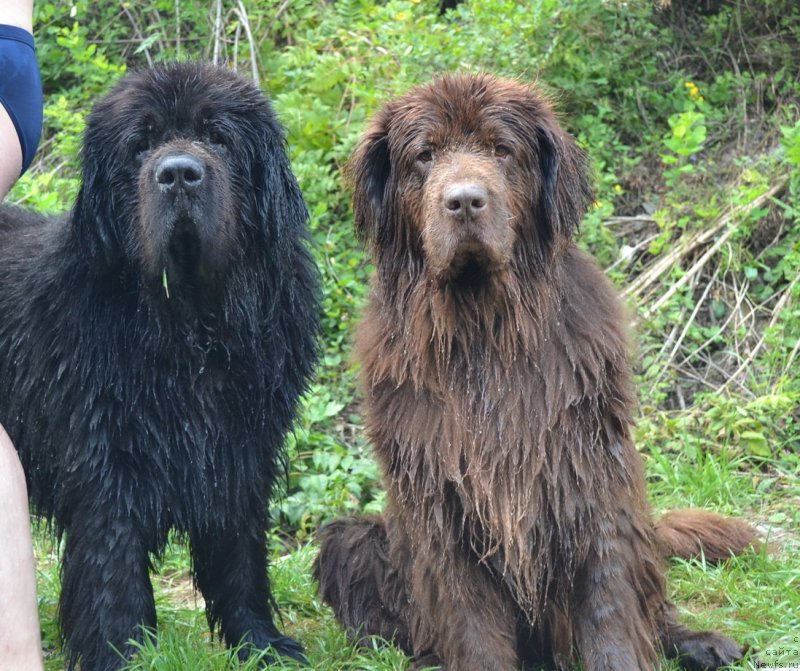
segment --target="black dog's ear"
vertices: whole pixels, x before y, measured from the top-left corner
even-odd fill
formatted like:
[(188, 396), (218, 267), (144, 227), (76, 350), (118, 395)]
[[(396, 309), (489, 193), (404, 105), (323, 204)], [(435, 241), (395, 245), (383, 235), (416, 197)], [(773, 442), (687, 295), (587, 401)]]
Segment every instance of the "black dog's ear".
[(119, 229), (126, 224), (115, 218), (119, 216), (132, 217), (132, 212), (119, 212), (114, 208), (112, 183), (115, 178), (115, 172), (120, 169), (120, 161), (109, 160), (109, 147), (116, 147), (116, 139), (106, 137), (102, 124), (95, 123), (98, 113), (94, 112), (90, 118), (84, 138), (82, 153), (81, 183), (71, 217), (73, 230), (81, 249), (86, 251), (93, 262), (104, 259), (107, 264), (114, 264), (123, 254), (123, 243)]
[(594, 199), (589, 179), (587, 158), (585, 154), (576, 144), (573, 137), (554, 124), (539, 124), (535, 132), (541, 181), (539, 188), (537, 207), (537, 221), (538, 235), (545, 248), (549, 248), (555, 237), (569, 238), (577, 231), (588, 206)]
[(391, 175), (391, 160), (386, 125), (378, 117), (361, 139), (348, 166), (348, 174), (354, 189), (353, 202), (356, 232), (360, 240), (365, 243), (375, 240), (379, 234), (380, 222), (383, 217), (387, 203), (387, 188)]
[[(250, 182), (254, 188), (257, 228), (270, 244), (279, 247), (286, 241), (293, 240), (299, 235), (304, 237), (308, 218), (308, 212), (299, 185), (290, 165), (282, 128), (271, 113), (269, 120), (262, 121), (258, 126), (262, 129), (257, 141), (249, 151), (251, 152), (245, 169), (251, 171)], [(287, 235), (288, 230), (293, 232)]]

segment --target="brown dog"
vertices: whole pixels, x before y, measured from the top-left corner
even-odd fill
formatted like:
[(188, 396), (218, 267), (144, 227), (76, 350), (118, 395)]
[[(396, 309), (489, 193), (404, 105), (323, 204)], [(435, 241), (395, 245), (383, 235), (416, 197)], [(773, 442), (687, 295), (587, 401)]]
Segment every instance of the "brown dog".
[(587, 671), (634, 671), (654, 668), (661, 650), (691, 669), (718, 668), (740, 657), (740, 646), (717, 632), (692, 632), (679, 624), (665, 594), (661, 555), (705, 547), (720, 556), (741, 550), (754, 536), (749, 526), (705, 513), (674, 513), (657, 534), (648, 510), (642, 464), (632, 440), (633, 393), (623, 310), (614, 289), (593, 261), (571, 241), (591, 196), (584, 156), (558, 124), (548, 103), (528, 86), (487, 76), (445, 76), (384, 106), (357, 147), (352, 166), (356, 223), (359, 236), (369, 243), (377, 268), (370, 302), (357, 339), (367, 400), (367, 429), (384, 472), (389, 501), (384, 517), (336, 521), (321, 532), (322, 548), (315, 568), (322, 595), (352, 635), (390, 637), (416, 658), (416, 666), (441, 664), (451, 671), (503, 671), (542, 661), (565, 670), (579, 657)]

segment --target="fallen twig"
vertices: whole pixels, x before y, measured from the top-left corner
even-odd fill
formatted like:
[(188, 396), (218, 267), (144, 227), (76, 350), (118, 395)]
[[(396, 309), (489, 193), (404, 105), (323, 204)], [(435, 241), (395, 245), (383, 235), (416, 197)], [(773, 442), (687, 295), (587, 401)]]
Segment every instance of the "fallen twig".
[(724, 391), (746, 368), (754, 359), (764, 344), (767, 335), (777, 322), (783, 309), (787, 304), (791, 298), (792, 291), (794, 287), (800, 279), (800, 275), (796, 275), (784, 291), (775, 306), (772, 316), (768, 325), (763, 331), (760, 339), (734, 373), (730, 377), (728, 381), (720, 388), (720, 392)]
[(694, 233), (657, 261), (630, 284), (623, 292), (626, 297), (633, 298), (640, 302), (644, 291), (658, 281), (662, 275), (709, 241), (721, 230), (731, 226), (703, 257), (660, 298), (655, 305), (648, 307), (644, 314), (648, 316), (661, 306), (692, 277), (732, 234), (735, 229), (730, 225), (739, 217), (745, 215), (757, 208), (782, 191), (788, 182), (788, 176), (784, 175), (777, 179), (773, 186), (750, 202), (742, 205), (732, 205), (719, 215), (708, 229)]

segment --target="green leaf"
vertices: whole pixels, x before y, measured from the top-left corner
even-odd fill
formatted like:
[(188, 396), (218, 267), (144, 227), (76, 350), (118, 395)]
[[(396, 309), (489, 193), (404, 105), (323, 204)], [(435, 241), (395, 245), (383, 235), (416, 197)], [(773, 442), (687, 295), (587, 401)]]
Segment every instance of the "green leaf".
[(748, 452), (754, 455), (766, 458), (770, 457), (772, 454), (767, 440), (763, 434), (753, 431), (743, 431), (740, 436), (740, 442), (744, 443)]

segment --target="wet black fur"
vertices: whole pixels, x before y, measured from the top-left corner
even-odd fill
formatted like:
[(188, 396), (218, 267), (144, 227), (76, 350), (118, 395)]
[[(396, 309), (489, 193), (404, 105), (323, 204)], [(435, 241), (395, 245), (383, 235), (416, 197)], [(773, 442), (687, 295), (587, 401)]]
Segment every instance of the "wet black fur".
[[(26, 471), (32, 506), (65, 533), (60, 618), (71, 669), (80, 661), (82, 671), (114, 670), (124, 664), (111, 645), (130, 656), (129, 638), (141, 638), (140, 625), (155, 627), (156, 615), (149, 570), (173, 528), (190, 541), (195, 582), (205, 597), (209, 621), (231, 645), (246, 640), (260, 650), (271, 644), (279, 653), (301, 659), (300, 645), (277, 631), (267, 569), (268, 502), (275, 479), (281, 472), (282, 445), (316, 358), (317, 277), (305, 245), (307, 212), (285, 153), (282, 130), (262, 92), (229, 71), (196, 64), (163, 66), (127, 76), (96, 106), (87, 123), (80, 193), (71, 214), (51, 219), (11, 207), (0, 208), (0, 419), (15, 443)], [(196, 194), (167, 197), (153, 180), (154, 165), (171, 152), (189, 152), (205, 164), (206, 180)]]

